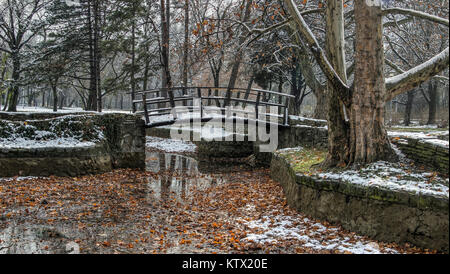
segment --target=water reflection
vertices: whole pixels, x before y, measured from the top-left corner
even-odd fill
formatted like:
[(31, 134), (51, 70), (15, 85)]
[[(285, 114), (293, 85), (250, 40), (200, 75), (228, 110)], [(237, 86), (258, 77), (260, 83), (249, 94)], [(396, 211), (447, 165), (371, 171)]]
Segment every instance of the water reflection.
[(0, 254), (46, 254), (50, 253), (63, 254), (71, 253), (72, 254), (79, 253), (79, 248), (77, 244), (71, 241), (61, 233), (58, 231), (49, 227), (39, 226), (27, 226), (14, 224), (0, 231)]
[(218, 184), (224, 183), (225, 181), (220, 175), (208, 174), (203, 174), (199, 172), (198, 161), (190, 157), (174, 154), (153, 152), (148, 154), (146, 163), (147, 171), (158, 173), (157, 177), (149, 178), (148, 188), (149, 198), (151, 200), (158, 199), (164, 201), (175, 199), (181, 202), (191, 196), (193, 191), (204, 191), (213, 187)]

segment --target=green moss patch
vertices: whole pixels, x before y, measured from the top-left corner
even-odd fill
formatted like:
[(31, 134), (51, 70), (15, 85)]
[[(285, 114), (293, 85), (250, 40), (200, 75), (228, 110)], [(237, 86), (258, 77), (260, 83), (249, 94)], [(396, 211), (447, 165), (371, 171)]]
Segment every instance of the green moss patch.
[(287, 159), (293, 169), (295, 173), (302, 173), (306, 174), (314, 171), (318, 168), (316, 166), (322, 162), (326, 159), (327, 151), (323, 149), (311, 148), (294, 148), (292, 149), (286, 149), (278, 151), (279, 155)]

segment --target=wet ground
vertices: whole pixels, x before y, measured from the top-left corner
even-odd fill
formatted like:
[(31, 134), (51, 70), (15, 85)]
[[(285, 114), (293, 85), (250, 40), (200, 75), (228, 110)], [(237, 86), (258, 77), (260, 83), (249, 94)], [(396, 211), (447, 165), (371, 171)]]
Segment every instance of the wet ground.
[(314, 220), (287, 207), (280, 185), (270, 179), (269, 171), (265, 169), (254, 169), (244, 166), (213, 165), (195, 160), (192, 153), (185, 154), (167, 153), (150, 149), (147, 154), (147, 171), (119, 170), (106, 174), (73, 178), (22, 178), (0, 179), (0, 253), (203, 253), (420, 253), (429, 252), (406, 245), (401, 246), (393, 244), (377, 242), (346, 231), (339, 227)]

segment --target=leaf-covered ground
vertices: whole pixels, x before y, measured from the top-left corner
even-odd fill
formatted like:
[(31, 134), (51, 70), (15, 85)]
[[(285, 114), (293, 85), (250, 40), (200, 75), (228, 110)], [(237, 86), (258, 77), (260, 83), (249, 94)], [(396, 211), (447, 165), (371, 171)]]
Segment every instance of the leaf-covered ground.
[(68, 253), (72, 252), (91, 253), (420, 253), (429, 252), (412, 247), (373, 241), (324, 222), (319, 222), (288, 208), (280, 185), (270, 179), (268, 169), (246, 170), (239, 168), (225, 168), (220, 172), (204, 174), (200, 173), (201, 165), (194, 160), (180, 155), (164, 155), (150, 154), (149, 159), (152, 172), (129, 170), (120, 170), (100, 175), (71, 178), (22, 178), (0, 179), (0, 253)]

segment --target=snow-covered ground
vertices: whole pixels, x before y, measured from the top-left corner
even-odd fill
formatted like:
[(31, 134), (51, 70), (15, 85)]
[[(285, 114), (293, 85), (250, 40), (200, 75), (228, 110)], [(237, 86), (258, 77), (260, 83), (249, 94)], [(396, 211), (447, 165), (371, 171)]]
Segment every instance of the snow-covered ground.
[(43, 179), (39, 177), (30, 176), (26, 176), (24, 177), (16, 177), (6, 178), (0, 177), (0, 182), (7, 182), (14, 181), (18, 182), (27, 180), (38, 179)]
[[(49, 128), (46, 130), (41, 130), (27, 122), (20, 122), (0, 121), (1, 130), (3, 137), (0, 137), (0, 148), (16, 149), (23, 148), (46, 148), (55, 147), (59, 148), (64, 147), (92, 147), (106, 138), (100, 128), (94, 125), (87, 127), (79, 120), (70, 120), (74, 116), (69, 115), (61, 117), (49, 119)], [(79, 130), (72, 130), (68, 128), (59, 129), (61, 123), (74, 126)], [(90, 138), (86, 139), (88, 135)]]
[(196, 152), (197, 147), (194, 143), (178, 140), (168, 139), (156, 137), (147, 136), (146, 139), (146, 146), (147, 148), (151, 148), (171, 153), (192, 153)]
[(277, 154), (284, 153), (290, 153), (299, 152), (303, 150), (303, 147), (299, 146), (300, 147), (288, 148), (280, 149), (276, 151)]
[[(53, 109), (49, 108), (41, 107), (18, 106), (17, 107), (17, 112), (20, 113), (26, 112), (29, 113), (53, 113)], [(88, 112), (90, 111), (86, 111), (81, 108), (65, 108), (61, 109), (58, 109), (57, 113), (73, 113)], [(131, 111), (123, 110), (110, 110), (106, 109), (101, 111), (104, 113), (131, 113)]]
[(415, 194), (426, 194), (449, 199), (449, 183), (448, 179), (443, 179), (432, 173), (422, 173), (407, 169), (396, 163), (391, 163), (380, 161), (368, 166), (360, 170), (348, 170), (341, 172), (334, 172), (320, 173), (316, 174), (319, 178), (337, 180), (365, 186), (376, 186), (383, 189), (387, 189), (397, 191), (403, 191)]
[(412, 132), (388, 131), (388, 135), (391, 137), (401, 137), (417, 139), (436, 139), (438, 136), (449, 135), (449, 131), (448, 130), (447, 131), (443, 131), (423, 132)]
[(446, 148), (449, 148), (449, 141), (445, 140), (442, 140), (437, 137), (442, 136), (450, 135), (448, 130), (447, 131), (443, 131), (423, 132), (406, 132), (392, 131), (388, 131), (388, 135), (391, 137), (406, 138), (417, 139), (427, 143), (433, 144), (439, 146)]
[(327, 123), (327, 120), (324, 120), (309, 118), (299, 116), (291, 115), (290, 114), (289, 119), (297, 121), (305, 122), (309, 121), (312, 122), (323, 123)]
[(420, 129), (437, 129), (438, 127), (438, 125), (420, 125), (416, 123), (417, 124), (415, 124), (408, 126), (401, 125), (397, 125), (389, 126), (392, 128), (403, 128)]
[(296, 125), (293, 127), (304, 128), (315, 128), (328, 129), (328, 126), (317, 127), (317, 126), (301, 125)]
[(75, 138), (59, 138), (52, 140), (32, 140), (23, 138), (7, 139), (0, 139), (0, 148), (16, 149), (21, 148), (55, 148), (72, 147), (70, 148), (77, 147), (91, 147), (96, 145), (96, 142), (86, 141), (81, 141)]
[(387, 248), (381, 250), (377, 242), (364, 239), (360, 236), (355, 235), (351, 238), (347, 236), (340, 235), (341, 230), (338, 228), (328, 228), (320, 223), (311, 220), (305, 217), (301, 218), (284, 215), (274, 214), (269, 214), (257, 220), (248, 221), (242, 220), (244, 225), (253, 230), (258, 230), (254, 233), (248, 233), (244, 240), (262, 244), (274, 244), (285, 241), (299, 241), (302, 247), (310, 248), (317, 251), (330, 250), (337, 250), (343, 253), (364, 254), (397, 253), (395, 250)]

